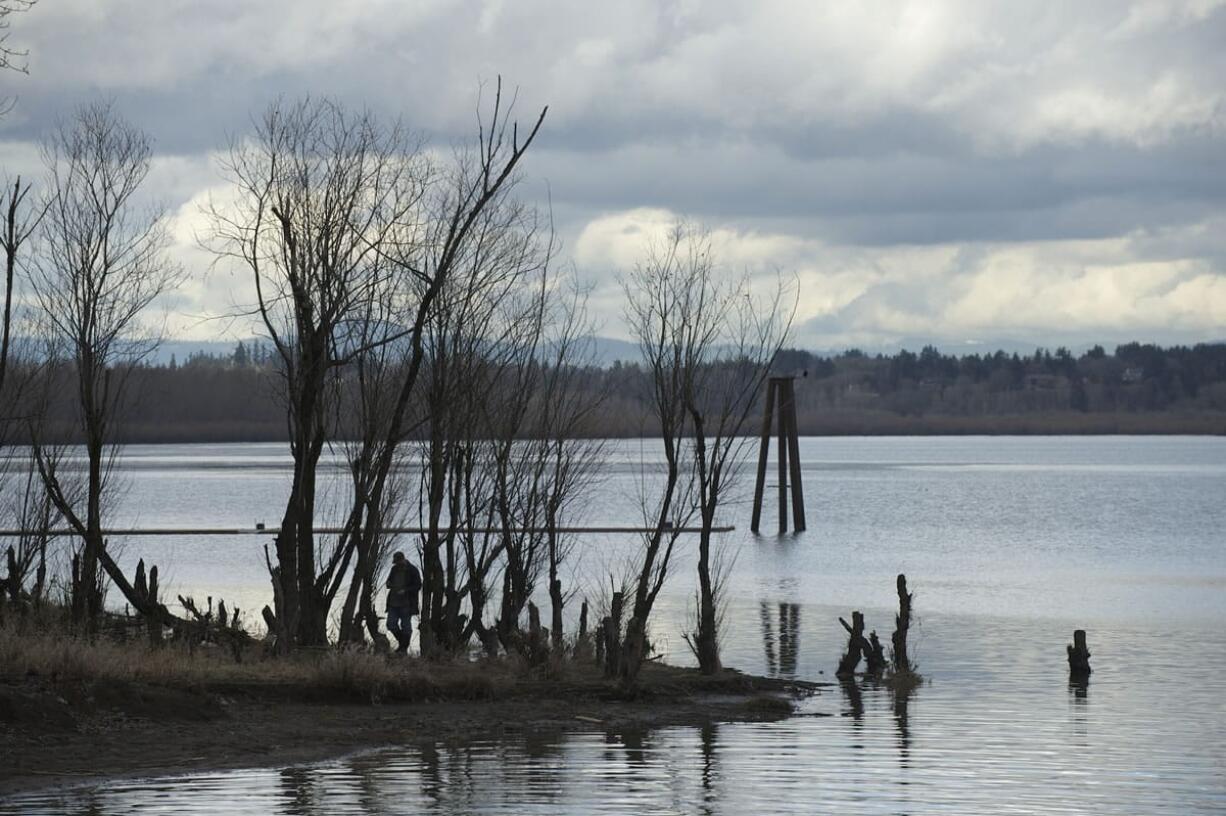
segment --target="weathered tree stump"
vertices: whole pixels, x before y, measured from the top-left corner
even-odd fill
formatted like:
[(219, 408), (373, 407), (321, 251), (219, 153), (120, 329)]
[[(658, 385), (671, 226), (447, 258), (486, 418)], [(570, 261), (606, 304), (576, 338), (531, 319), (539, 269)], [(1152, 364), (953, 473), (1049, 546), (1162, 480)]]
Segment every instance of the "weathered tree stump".
[(863, 649), (864, 655), (866, 662), (866, 671), (870, 674), (881, 674), (885, 669), (887, 665), (887, 661), (884, 654), (884, 648), (878, 637), (874, 629), (870, 634), (867, 647)]
[(863, 636), (864, 622), (862, 613), (858, 611), (853, 611), (851, 625), (840, 616), (839, 621), (849, 634), (847, 650), (840, 660), (836, 673), (838, 678), (848, 678), (853, 676), (858, 665), (866, 642)]
[(898, 676), (905, 676), (914, 674), (914, 667), (908, 656), (907, 637), (911, 622), (912, 602), (912, 594), (907, 591), (906, 576), (900, 573), (897, 577), (897, 590), (900, 608), (896, 620), (896, 628), (892, 636), (892, 666), (894, 674)]
[(1078, 629), (1074, 631), (1074, 643), (1067, 646), (1067, 651), (1070, 674), (1072, 678), (1086, 678), (1092, 671), (1089, 662), (1091, 654), (1088, 649), (1085, 630)]
[(588, 620), (589, 608), (588, 603), (585, 599), (581, 606), (578, 635), (574, 645), (574, 657), (577, 659), (585, 659), (589, 657), (591, 653), (591, 645), (588, 630)]
[(556, 578), (550, 582), (551, 613), (550, 644), (552, 649), (559, 651), (563, 648), (564, 628), (563, 616), (564, 598), (561, 580)]
[(144, 562), (142, 558), (138, 563), (134, 579), (134, 593), (141, 606), (137, 611), (142, 613), (145, 620), (148, 638), (151, 645), (160, 645), (163, 641), (163, 630), (162, 621), (157, 613), (157, 608), (160, 602), (159, 598), (158, 571), (156, 565), (150, 567), (147, 578)]
[(620, 669), (622, 646), (620, 637), (624, 602), (624, 594), (616, 591), (613, 596), (610, 616), (604, 620), (605, 628), (604, 634), (605, 642), (605, 676), (610, 677), (618, 676)]
[(20, 572), (14, 547), (10, 545), (7, 550), (7, 566), (8, 578), (4, 587), (13, 603), (21, 600), (21, 593), (22, 587), (19, 572)]
[(538, 665), (546, 660), (549, 652), (548, 643), (548, 630), (541, 627), (539, 608), (530, 600), (527, 605), (529, 618), (529, 627), (526, 652), (531, 665)]

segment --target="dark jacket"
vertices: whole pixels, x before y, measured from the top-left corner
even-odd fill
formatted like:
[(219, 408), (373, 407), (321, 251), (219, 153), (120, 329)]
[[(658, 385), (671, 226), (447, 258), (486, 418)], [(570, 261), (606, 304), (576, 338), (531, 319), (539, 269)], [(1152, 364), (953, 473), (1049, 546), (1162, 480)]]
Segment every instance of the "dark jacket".
[(388, 591), (386, 605), (387, 609), (396, 608), (407, 610), (408, 614), (419, 615), (419, 608), (418, 595), (423, 581), (418, 570), (412, 563), (406, 561), (401, 564), (393, 564), (387, 582)]

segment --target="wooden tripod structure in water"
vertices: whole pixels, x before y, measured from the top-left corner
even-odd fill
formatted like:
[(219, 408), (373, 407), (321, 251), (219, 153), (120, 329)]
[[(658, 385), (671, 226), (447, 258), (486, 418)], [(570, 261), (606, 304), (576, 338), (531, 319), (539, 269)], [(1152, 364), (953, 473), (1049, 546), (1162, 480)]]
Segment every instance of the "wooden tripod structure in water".
[(793, 528), (798, 532), (806, 530), (805, 514), (799, 455), (799, 450), (794, 391), (794, 377), (788, 376), (769, 377), (761, 436), (751, 528), (754, 533), (759, 532), (764, 494), (772, 421), (777, 413), (779, 534), (788, 532), (788, 488), (790, 479), (792, 499)]

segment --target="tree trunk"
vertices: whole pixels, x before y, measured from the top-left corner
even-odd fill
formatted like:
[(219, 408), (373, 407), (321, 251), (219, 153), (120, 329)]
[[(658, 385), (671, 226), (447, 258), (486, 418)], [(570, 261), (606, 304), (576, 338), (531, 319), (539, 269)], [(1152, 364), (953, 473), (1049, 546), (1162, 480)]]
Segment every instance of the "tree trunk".
[(717, 600), (711, 575), (711, 515), (704, 511), (700, 539), (698, 571), (699, 575), (699, 596), (698, 625), (694, 640), (694, 648), (701, 672), (707, 675), (714, 675), (722, 670), (718, 644), (717, 617)]
[(602, 636), (604, 644), (605, 668), (605, 677), (616, 677), (621, 675), (623, 656), (623, 645), (620, 638), (621, 622), (623, 613), (624, 597), (622, 593), (618, 592), (613, 595), (610, 615), (604, 619)]
[(564, 601), (561, 580), (553, 577), (550, 582), (551, 616), (551, 644), (554, 649), (560, 651), (563, 647), (563, 607)]

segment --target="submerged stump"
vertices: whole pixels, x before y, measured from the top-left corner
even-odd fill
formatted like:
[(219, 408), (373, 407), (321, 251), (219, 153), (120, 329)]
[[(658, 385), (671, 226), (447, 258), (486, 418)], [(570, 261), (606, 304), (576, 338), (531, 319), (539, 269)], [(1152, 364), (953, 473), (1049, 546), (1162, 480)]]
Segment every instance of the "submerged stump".
[(863, 635), (864, 625), (863, 614), (859, 611), (853, 611), (851, 625), (840, 616), (839, 621), (849, 635), (847, 650), (840, 660), (836, 673), (838, 678), (848, 678), (852, 677), (860, 661), (862, 653), (868, 645)]
[(896, 618), (896, 628), (892, 636), (892, 668), (895, 676), (908, 676), (914, 674), (914, 667), (908, 655), (907, 638), (911, 622), (912, 608), (912, 595), (907, 588), (906, 578), (904, 574), (898, 574), (896, 584), (899, 601), (899, 612)]
[(1086, 631), (1079, 629), (1074, 631), (1073, 644), (1067, 645), (1067, 651), (1070, 674), (1073, 678), (1086, 678), (1092, 671), (1089, 662), (1090, 654), (1087, 644)]
[(863, 649), (864, 655), (866, 662), (866, 671), (871, 674), (878, 675), (884, 672), (887, 665), (887, 661), (884, 654), (884, 648), (875, 630), (870, 633), (867, 647)]

